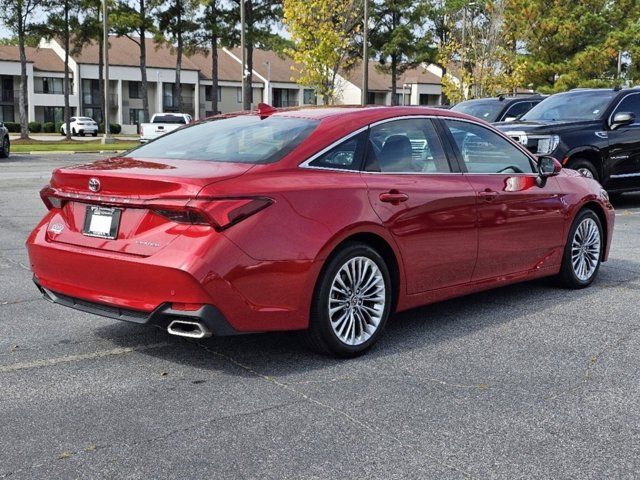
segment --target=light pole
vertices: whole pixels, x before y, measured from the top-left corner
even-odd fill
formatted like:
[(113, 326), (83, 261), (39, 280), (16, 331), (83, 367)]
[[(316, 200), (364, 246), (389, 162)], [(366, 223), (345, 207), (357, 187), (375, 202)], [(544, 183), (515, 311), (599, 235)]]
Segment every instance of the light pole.
[(108, 96), (109, 88), (109, 73), (108, 50), (108, 17), (107, 0), (103, 0), (103, 45), (104, 67), (104, 91), (103, 93), (105, 100), (104, 104), (105, 106), (103, 114), (104, 132), (102, 140), (102, 144), (110, 144), (116, 141), (110, 136), (109, 119), (109, 100)]
[(363, 69), (362, 92), (361, 104), (364, 106), (367, 105), (368, 99), (368, 35), (369, 21), (368, 6), (369, 0), (364, 0), (363, 30)]

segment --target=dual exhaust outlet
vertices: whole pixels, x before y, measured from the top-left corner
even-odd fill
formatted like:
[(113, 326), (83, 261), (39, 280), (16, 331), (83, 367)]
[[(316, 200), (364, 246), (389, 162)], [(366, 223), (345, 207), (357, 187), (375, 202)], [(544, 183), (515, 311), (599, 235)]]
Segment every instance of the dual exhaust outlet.
[(200, 339), (212, 336), (212, 333), (205, 325), (200, 322), (194, 321), (177, 319), (172, 321), (167, 328), (167, 332), (172, 335), (189, 338)]

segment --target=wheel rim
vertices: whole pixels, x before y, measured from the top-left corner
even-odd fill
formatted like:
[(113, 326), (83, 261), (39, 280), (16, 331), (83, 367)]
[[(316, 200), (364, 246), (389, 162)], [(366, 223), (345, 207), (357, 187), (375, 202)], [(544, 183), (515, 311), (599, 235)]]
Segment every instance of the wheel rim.
[(577, 170), (582, 176), (593, 179), (595, 177), (594, 176), (593, 172), (589, 169), (585, 167), (582, 167)]
[(383, 275), (376, 263), (367, 257), (359, 256), (348, 260), (340, 269), (335, 276), (331, 286), (328, 310), (331, 326), (338, 339), (345, 344), (353, 346), (358, 346), (368, 341), (377, 331), (384, 314), (386, 301), (386, 287)]
[(590, 279), (596, 271), (600, 258), (600, 251), (601, 245), (599, 229), (595, 221), (591, 218), (587, 218), (581, 222), (575, 232), (572, 242), (572, 265), (576, 277), (582, 281), (586, 281)]

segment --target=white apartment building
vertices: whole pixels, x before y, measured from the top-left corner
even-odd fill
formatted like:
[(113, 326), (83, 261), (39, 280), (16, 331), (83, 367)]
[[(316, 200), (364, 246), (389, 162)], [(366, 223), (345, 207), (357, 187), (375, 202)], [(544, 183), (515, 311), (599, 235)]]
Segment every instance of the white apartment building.
[[(111, 122), (122, 124), (122, 133), (136, 133), (138, 124), (143, 121), (143, 108), (139, 54), (139, 47), (135, 41), (126, 37), (111, 36), (109, 40), (109, 86), (107, 102)], [(29, 121), (48, 122), (62, 121), (64, 113), (63, 77), (64, 73), (64, 50), (60, 42), (43, 40), (38, 48), (27, 48), (27, 71), (28, 83), (27, 108)], [(252, 84), (253, 106), (263, 102), (279, 107), (315, 105), (318, 101), (312, 89), (302, 87), (297, 82), (292, 60), (271, 51), (254, 49)], [(175, 50), (166, 45), (156, 44), (153, 39), (146, 38), (146, 71), (148, 86), (147, 93), (150, 115), (159, 112), (177, 112), (179, 107), (176, 88)], [(89, 116), (98, 121), (102, 120), (99, 80), (99, 51), (97, 43), (89, 43), (77, 54), (70, 55), (70, 72), (72, 80), (70, 102), (72, 114)], [(214, 114), (211, 99), (212, 78), (211, 51), (183, 57), (181, 76), (182, 110), (197, 119)], [(218, 110), (224, 113), (242, 110), (241, 83), (242, 68), (239, 49), (218, 49)], [(14, 46), (0, 46), (0, 121), (18, 121), (18, 93), (20, 81), (20, 68), (18, 48)], [(399, 104), (424, 105), (439, 104), (441, 96), (440, 78), (425, 68), (419, 67), (405, 73), (398, 83)], [(338, 104), (360, 104), (362, 70), (360, 64), (346, 72), (342, 72), (338, 79)], [(376, 62), (371, 61), (369, 71), (369, 103), (391, 105), (391, 77), (375, 68)]]

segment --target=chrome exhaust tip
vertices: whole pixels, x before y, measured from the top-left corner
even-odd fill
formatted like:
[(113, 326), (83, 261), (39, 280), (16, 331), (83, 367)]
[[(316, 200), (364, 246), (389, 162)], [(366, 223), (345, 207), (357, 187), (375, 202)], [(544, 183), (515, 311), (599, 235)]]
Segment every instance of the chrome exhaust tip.
[(199, 339), (211, 336), (212, 334), (204, 324), (195, 321), (181, 320), (173, 320), (167, 328), (167, 332), (172, 335), (191, 338)]

